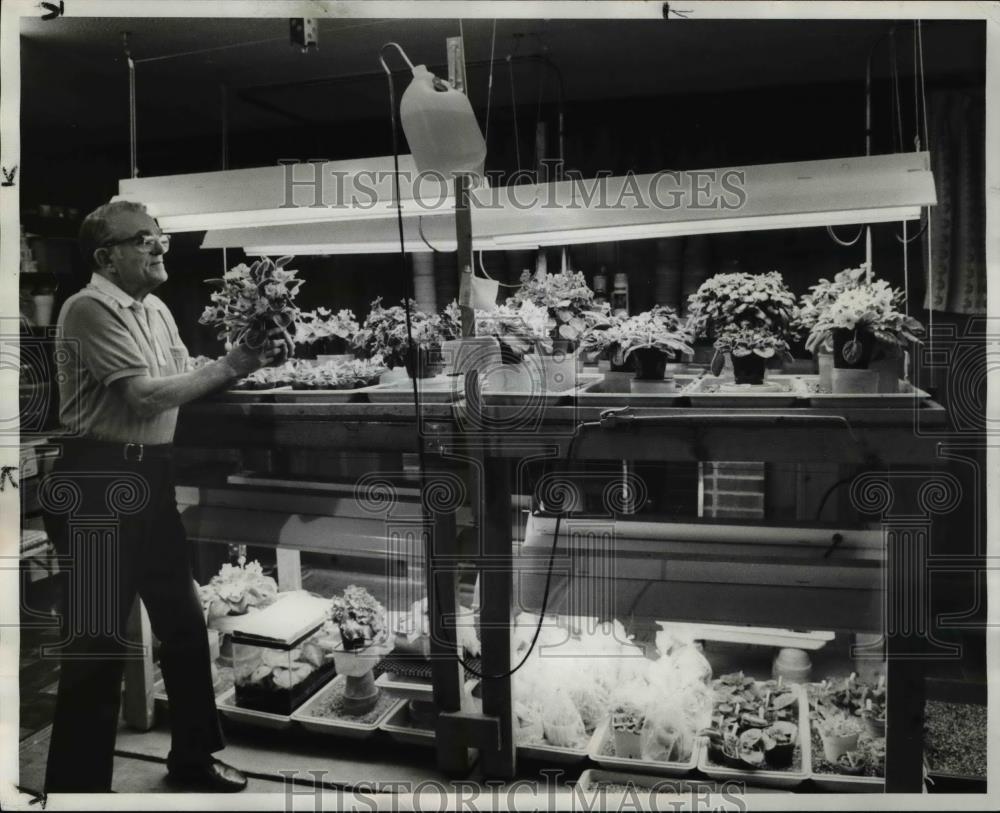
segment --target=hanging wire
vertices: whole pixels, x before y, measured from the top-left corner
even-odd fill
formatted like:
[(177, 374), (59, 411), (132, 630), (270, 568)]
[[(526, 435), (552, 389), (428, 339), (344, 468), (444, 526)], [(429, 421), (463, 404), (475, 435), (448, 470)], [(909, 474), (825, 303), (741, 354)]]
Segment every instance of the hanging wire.
[(508, 67), (511, 95), (515, 148), (517, 169), (519, 173), (521, 169), (521, 164), (519, 144), (519, 138), (518, 123), (512, 60), (511, 54), (508, 53), (506, 59)]
[(490, 62), (490, 66), (488, 80), (488, 90), (484, 142), (488, 142), (491, 105), (495, 61), (494, 60), (495, 49), (496, 29), (497, 22), (494, 17), (492, 28)]
[(423, 219), (423, 215), (418, 217), (418, 233), (425, 245), (434, 253), (446, 253), (445, 250), (436, 248), (429, 242), (424, 233), (422, 223)]
[[(931, 210), (928, 206), (927, 215), (927, 269), (929, 298), (928, 305), (928, 352), (933, 354), (933, 316), (934, 296), (933, 273), (933, 256), (932, 243)], [(919, 55), (918, 57), (924, 142), (929, 153), (931, 148), (927, 115), (927, 100), (925, 80), (925, 73), (921, 23), (918, 19), (916, 23), (916, 38)]]
[(135, 80), (135, 62), (131, 55), (128, 40), (128, 33), (123, 31), (123, 47), (127, 62), (129, 77), (129, 138), (130, 160), (130, 177), (138, 178), (137, 161), (137, 122)]
[(483, 261), (483, 250), (478, 250), (478, 262), (480, 271), (485, 278), (495, 283), (501, 287), (514, 289), (523, 287), (520, 283), (514, 284), (503, 283), (490, 276), (486, 270)]

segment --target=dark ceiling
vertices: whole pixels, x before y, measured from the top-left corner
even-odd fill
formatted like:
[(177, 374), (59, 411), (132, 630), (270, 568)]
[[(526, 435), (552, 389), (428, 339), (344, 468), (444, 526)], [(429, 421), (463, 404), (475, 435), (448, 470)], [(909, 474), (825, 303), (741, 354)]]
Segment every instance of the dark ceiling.
[[(443, 68), (446, 61), (445, 38), (460, 34), (459, 20), (320, 20), (319, 49), (304, 53), (289, 44), (287, 19), (62, 18), (51, 22), (22, 19), (22, 127), (25, 132), (74, 132), (83, 137), (128, 131), (127, 74), (122, 35), (125, 31), (136, 66), (138, 125), (142, 139), (167, 139), (221, 133), (221, 85), (227, 86), (229, 132), (308, 124), (329, 125), (384, 116), (387, 107), (386, 82), (376, 58), (385, 41), (399, 41), (415, 62)], [(562, 73), (566, 100), (574, 101), (737, 90), (775, 86), (855, 82), (862, 86), (868, 52), (892, 24), (885, 21), (591, 21), (498, 20), (494, 43), (492, 20), (463, 21), (470, 97), (481, 115), (485, 112), (491, 52), (494, 58), (492, 106), (555, 101), (557, 72), (544, 70), (536, 56), (545, 55)], [(981, 73), (985, 70), (985, 29), (981, 23), (940, 21), (924, 23), (925, 66), (930, 80)], [(900, 21), (894, 38), (901, 80), (911, 88), (913, 25)], [(875, 76), (888, 76), (892, 41), (885, 37), (875, 50)]]

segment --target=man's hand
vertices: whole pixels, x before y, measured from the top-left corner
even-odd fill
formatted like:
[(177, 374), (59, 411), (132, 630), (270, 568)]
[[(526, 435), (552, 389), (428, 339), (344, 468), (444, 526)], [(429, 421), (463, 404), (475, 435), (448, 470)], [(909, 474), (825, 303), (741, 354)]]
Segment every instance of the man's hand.
[(237, 377), (242, 378), (263, 367), (279, 364), (291, 355), (293, 348), (292, 342), (286, 331), (278, 327), (273, 327), (268, 331), (266, 341), (260, 349), (252, 349), (242, 344), (232, 349), (223, 359), (224, 363), (231, 368)]

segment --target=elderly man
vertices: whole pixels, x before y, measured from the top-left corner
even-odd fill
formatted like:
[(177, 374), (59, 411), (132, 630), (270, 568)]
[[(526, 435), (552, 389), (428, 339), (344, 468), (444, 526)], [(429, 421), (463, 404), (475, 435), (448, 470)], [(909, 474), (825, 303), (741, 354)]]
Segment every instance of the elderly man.
[[(194, 790), (239, 791), (247, 785), (242, 773), (211, 756), (224, 747), (215, 704), (207, 633), (200, 601), (191, 575), (185, 533), (175, 502), (171, 453), (178, 406), (230, 385), (257, 369), (280, 360), (291, 348), (277, 330), (260, 350), (238, 345), (220, 360), (194, 371), (187, 371), (187, 353), (170, 312), (152, 292), (168, 278), (163, 260), (170, 242), (140, 204), (112, 201), (88, 215), (80, 230), (81, 250), (95, 269), (89, 285), (66, 302), (59, 316), (60, 418), (70, 433), (47, 487), (43, 481), (41, 494), (51, 540), (70, 564), (64, 598), (60, 680), (46, 776), (47, 792), (110, 792), (124, 658), (138, 656), (123, 632), (136, 593), (143, 599), (154, 632), (161, 643), (160, 660), (170, 707), (171, 749), (167, 764), (170, 781)], [(83, 532), (56, 496), (67, 488), (75, 495), (74, 517), (116, 515), (110, 533)]]

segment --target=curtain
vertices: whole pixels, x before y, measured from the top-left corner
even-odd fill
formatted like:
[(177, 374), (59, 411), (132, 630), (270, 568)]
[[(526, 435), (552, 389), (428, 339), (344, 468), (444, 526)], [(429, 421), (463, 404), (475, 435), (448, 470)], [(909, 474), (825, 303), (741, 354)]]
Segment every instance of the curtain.
[(929, 147), (938, 200), (937, 206), (931, 208), (930, 225), (922, 238), (923, 254), (926, 263), (929, 240), (931, 262), (926, 281), (924, 308), (970, 315), (986, 315), (985, 222), (985, 107), (983, 94), (970, 91), (940, 91), (930, 95), (928, 102)]

